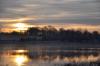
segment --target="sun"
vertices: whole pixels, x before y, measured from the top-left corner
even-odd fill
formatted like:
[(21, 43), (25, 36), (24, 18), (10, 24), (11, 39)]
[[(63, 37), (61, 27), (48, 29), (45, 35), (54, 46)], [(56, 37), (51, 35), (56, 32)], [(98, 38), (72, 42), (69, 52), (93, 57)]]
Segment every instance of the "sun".
[(12, 26), (16, 28), (13, 30), (18, 31), (24, 31), (28, 29), (29, 27), (27, 24), (23, 23), (14, 23), (16, 24), (12, 24), (14, 25)]

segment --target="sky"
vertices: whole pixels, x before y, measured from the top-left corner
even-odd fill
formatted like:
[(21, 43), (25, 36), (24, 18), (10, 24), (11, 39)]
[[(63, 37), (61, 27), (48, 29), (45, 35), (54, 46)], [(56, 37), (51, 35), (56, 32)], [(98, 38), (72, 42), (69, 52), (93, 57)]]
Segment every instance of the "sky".
[(98, 30), (99, 32), (100, 28), (99, 29), (100, 25), (100, 0), (0, 0), (0, 28), (3, 29), (8, 30), (17, 28), (15, 27), (17, 26), (12, 26), (13, 24), (20, 23), (24, 23), (28, 25), (26, 26), (35, 25), (51, 25), (62, 26), (66, 28), (87, 28), (89, 30)]

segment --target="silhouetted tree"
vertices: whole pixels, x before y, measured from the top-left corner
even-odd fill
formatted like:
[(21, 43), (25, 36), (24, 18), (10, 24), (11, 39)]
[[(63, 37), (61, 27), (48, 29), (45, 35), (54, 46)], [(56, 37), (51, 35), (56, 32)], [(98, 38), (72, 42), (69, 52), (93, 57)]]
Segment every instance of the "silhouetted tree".
[(34, 35), (34, 36), (38, 35), (39, 31), (40, 31), (38, 27), (32, 27), (30, 28), (25, 32), (29, 35)]
[(58, 31), (55, 27), (51, 26), (46, 26), (42, 28), (36, 27), (32, 27), (25, 31), (26, 32), (22, 32), (18, 33), (20, 32), (14, 32), (16, 31), (9, 33), (2, 33), (1, 31), (0, 36), (1, 39), (2, 37), (3, 36), (7, 36), (11, 35), (9, 36), (13, 35), (14, 36), (18, 36), (18, 37), (22, 39), (20, 40), (26, 40), (24, 41), (28, 40), (29, 41), (30, 40), (32, 41), (36, 40), (41, 41), (39, 40), (44, 41), (61, 41), (70, 42), (74, 42), (89, 43), (100, 43), (100, 33), (96, 31), (92, 32), (86, 31), (88, 30), (83, 31), (77, 30), (73, 30), (69, 29), (71, 30), (67, 30), (63, 28), (60, 28)]

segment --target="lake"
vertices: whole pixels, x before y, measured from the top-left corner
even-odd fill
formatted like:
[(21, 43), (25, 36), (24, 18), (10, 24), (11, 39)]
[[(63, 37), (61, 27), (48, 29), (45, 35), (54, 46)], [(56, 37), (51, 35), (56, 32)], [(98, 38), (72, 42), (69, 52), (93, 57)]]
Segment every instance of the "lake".
[(43, 43), (37, 42), (35, 43), (22, 43), (14, 44), (16, 43), (6, 44), (8, 43), (4, 44), (0, 44), (0, 66), (100, 66), (100, 45), (98, 44), (80, 44), (74, 43), (76, 44), (72, 43), (61, 43), (57, 42), (59, 43), (52, 42), (54, 43), (50, 42), (52, 43), (45, 42)]

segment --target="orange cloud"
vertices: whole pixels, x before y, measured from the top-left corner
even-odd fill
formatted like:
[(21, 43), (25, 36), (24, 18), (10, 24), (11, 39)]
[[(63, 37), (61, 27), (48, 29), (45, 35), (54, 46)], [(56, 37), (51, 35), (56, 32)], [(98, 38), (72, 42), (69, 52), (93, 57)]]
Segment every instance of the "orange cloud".
[(23, 22), (29, 20), (33, 20), (37, 17), (29, 17), (25, 18), (19, 18), (15, 19), (7, 18), (0, 19), (0, 22)]

